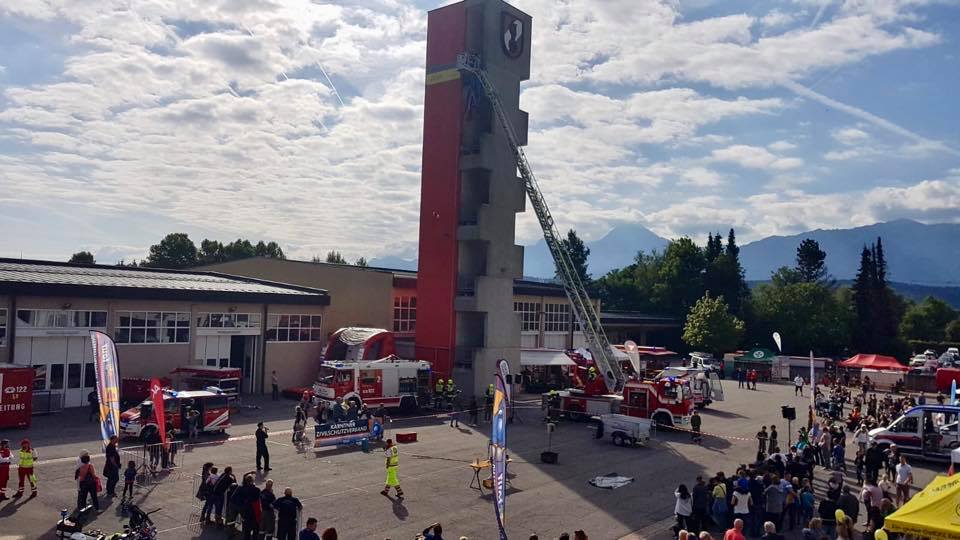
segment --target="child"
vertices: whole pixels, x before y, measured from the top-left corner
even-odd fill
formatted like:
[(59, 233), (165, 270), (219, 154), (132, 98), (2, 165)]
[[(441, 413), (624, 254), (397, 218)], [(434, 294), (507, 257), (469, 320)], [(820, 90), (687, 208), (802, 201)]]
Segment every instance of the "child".
[(865, 455), (863, 450), (858, 450), (856, 454), (855, 461), (856, 472), (857, 480), (859, 486), (863, 486), (864, 479), (863, 474), (865, 466)]
[(839, 442), (834, 445), (832, 450), (833, 466), (834, 470), (841, 470), (844, 472), (846, 472), (845, 456), (844, 447), (839, 444)]
[(134, 484), (137, 474), (136, 465), (135, 461), (130, 460), (128, 463), (127, 467), (124, 471), (124, 485), (121, 500), (126, 499), (128, 490), (130, 499), (132, 500)]

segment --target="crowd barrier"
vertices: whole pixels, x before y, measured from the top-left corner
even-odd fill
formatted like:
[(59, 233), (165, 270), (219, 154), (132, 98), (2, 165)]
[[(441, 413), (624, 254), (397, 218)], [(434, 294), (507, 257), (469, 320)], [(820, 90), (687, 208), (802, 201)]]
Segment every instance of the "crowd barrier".
[(121, 470), (126, 470), (130, 461), (134, 462), (137, 471), (136, 482), (137, 486), (145, 486), (157, 484), (179, 475), (170, 474), (180, 469), (180, 462), (183, 457), (184, 441), (178, 440), (165, 443), (147, 444), (137, 447), (128, 447), (119, 449), (121, 461)]

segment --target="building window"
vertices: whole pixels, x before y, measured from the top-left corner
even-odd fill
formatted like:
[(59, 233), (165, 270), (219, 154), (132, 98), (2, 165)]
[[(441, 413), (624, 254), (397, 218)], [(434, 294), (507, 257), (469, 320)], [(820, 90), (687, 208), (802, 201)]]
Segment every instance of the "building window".
[(393, 323), (393, 328), (394, 332), (411, 332), (415, 331), (416, 321), (416, 296), (398, 296), (394, 298)]
[[(107, 311), (67, 310), (37, 309), (39, 310), (17, 310), (18, 325), (24, 327), (47, 328), (86, 328), (101, 329), (107, 327)], [(4, 310), (3, 318), (6, 319)]]
[(545, 311), (544, 324), (544, 332), (565, 333), (569, 331), (570, 313), (570, 306), (566, 304), (546, 303), (544, 307)]
[(261, 324), (261, 315), (258, 313), (200, 313), (197, 319), (197, 327), (206, 328), (259, 328)]
[(115, 341), (119, 344), (155, 344), (190, 343), (190, 312), (184, 312), (121, 311), (117, 311), (116, 316)]
[(6, 346), (7, 311), (6, 309), (0, 309), (0, 347)]
[(322, 317), (318, 315), (272, 314), (268, 316), (267, 329), (267, 340), (279, 342), (314, 342), (323, 340), (321, 329)]
[(540, 326), (540, 304), (536, 302), (514, 302), (514, 312), (520, 315), (521, 321), (521, 332), (539, 332)]

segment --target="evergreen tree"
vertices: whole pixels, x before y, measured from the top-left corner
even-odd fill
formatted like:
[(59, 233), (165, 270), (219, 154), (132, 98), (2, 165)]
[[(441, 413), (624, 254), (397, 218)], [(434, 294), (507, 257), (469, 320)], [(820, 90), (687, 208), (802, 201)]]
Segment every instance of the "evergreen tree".
[(348, 264), (348, 262), (344, 259), (342, 255), (339, 251), (332, 250), (327, 253), (326, 258), (326, 263), (341, 264)]
[(852, 337), (854, 349), (867, 351), (875, 338), (872, 328), (872, 300), (876, 274), (873, 253), (870, 249), (864, 246), (861, 253), (861, 259), (859, 268), (851, 288), (852, 294), (852, 309), (855, 315), (855, 319)]
[(355, 261), (355, 266), (362, 267), (368, 267), (368, 263), (365, 257), (360, 257)]
[(173, 269), (189, 268), (196, 265), (198, 260), (198, 251), (195, 245), (186, 233), (170, 233), (157, 244), (150, 247), (148, 256), (143, 265), (149, 267)]
[(733, 227), (729, 231), (727, 240), (726, 249), (726, 254), (734, 259), (739, 266), (739, 255), (740, 249), (736, 243), (735, 233)]
[(713, 263), (723, 252), (722, 238), (718, 232), (715, 236), (711, 233), (708, 233), (708, 240), (705, 252), (705, 257), (708, 264)]
[(900, 352), (902, 345), (898, 338), (898, 327), (905, 310), (902, 299), (891, 290), (886, 281), (887, 270), (881, 241), (879, 237), (877, 242), (862, 250), (860, 267), (852, 287), (852, 307), (856, 317), (852, 334), (855, 347), (862, 352), (880, 352), (890, 354)]
[(94, 256), (91, 252), (87, 251), (81, 251), (73, 254), (68, 261), (68, 263), (81, 264), (95, 264), (95, 260)]
[(826, 253), (820, 248), (819, 243), (815, 240), (807, 238), (803, 240), (797, 248), (796, 257), (796, 267), (799, 273), (801, 280), (805, 282), (816, 283), (823, 282), (827, 276), (827, 269), (825, 263)]
[(588, 286), (591, 281), (591, 277), (588, 271), (588, 258), (590, 254), (590, 250), (578, 236), (574, 229), (570, 229), (567, 234), (567, 238), (560, 241), (561, 247), (566, 250), (573, 265), (573, 270), (577, 275), (584, 286)]

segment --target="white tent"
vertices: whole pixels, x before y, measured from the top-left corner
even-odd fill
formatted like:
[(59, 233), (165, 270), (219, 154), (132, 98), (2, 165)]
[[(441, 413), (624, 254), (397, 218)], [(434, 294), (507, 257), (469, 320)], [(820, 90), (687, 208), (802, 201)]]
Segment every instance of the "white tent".
[(521, 365), (528, 366), (554, 366), (575, 365), (575, 362), (567, 356), (563, 350), (553, 349), (522, 349), (520, 357)]

